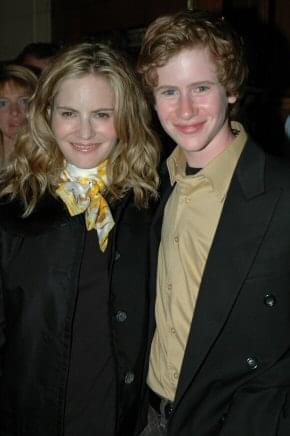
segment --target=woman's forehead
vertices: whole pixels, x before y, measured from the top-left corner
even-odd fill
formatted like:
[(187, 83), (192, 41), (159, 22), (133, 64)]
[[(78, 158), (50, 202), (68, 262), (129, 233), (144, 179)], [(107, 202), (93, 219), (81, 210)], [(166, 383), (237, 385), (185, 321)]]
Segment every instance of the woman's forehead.
[(25, 85), (25, 83), (17, 80), (18, 79), (8, 79), (8, 80), (1, 82), (0, 80), (0, 94), (13, 94), (18, 93), (20, 94), (27, 93), (30, 91), (29, 86)]

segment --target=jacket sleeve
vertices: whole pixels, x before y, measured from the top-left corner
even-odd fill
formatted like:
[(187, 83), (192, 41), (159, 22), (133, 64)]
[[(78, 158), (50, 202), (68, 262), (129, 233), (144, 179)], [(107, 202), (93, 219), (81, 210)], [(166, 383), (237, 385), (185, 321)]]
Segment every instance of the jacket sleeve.
[(2, 370), (3, 352), (3, 348), (5, 340), (5, 324), (4, 307), (3, 288), (3, 283), (1, 269), (0, 271), (0, 377), (2, 374)]
[(243, 386), (237, 391), (233, 397), (232, 402), (227, 414), (224, 418), (224, 422), (219, 436), (243, 436), (247, 435), (256, 436), (290, 436), (290, 350), (277, 363), (267, 370), (266, 370), (257, 378), (253, 378), (252, 381)]

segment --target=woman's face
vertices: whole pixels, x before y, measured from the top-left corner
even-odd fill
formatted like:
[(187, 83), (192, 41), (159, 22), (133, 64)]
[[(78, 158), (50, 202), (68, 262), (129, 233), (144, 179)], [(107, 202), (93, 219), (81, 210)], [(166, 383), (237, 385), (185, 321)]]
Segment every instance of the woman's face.
[(8, 155), (12, 151), (18, 131), (26, 121), (26, 116), (28, 101), (31, 94), (28, 89), (18, 84), (11, 80), (5, 83), (0, 89), (0, 129), (2, 132), (4, 143), (4, 147), (5, 155)]
[(114, 125), (114, 95), (110, 85), (106, 78), (100, 75), (89, 74), (79, 78), (70, 78), (63, 81), (54, 100), (52, 111), (51, 126), (59, 147), (65, 158), (68, 162), (80, 168), (93, 168), (108, 158), (117, 141), (117, 137)]

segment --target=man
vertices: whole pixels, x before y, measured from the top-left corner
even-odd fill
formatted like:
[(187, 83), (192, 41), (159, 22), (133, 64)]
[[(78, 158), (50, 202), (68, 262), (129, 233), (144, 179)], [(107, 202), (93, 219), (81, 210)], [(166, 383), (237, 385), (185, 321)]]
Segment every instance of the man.
[(57, 44), (46, 42), (33, 42), (35, 43), (30, 43), (26, 45), (18, 56), (16, 60), (19, 64), (26, 66), (32, 70), (38, 77), (44, 68), (52, 62), (53, 58), (56, 54), (60, 48)]
[(156, 303), (151, 312), (151, 347), (148, 351), (149, 421), (142, 435), (195, 436), (290, 436), (290, 197), (290, 165), (265, 154), (247, 135), (242, 125), (229, 121), (229, 114), (240, 96), (247, 74), (241, 40), (224, 20), (205, 12), (187, 11), (159, 18), (149, 26), (141, 49), (138, 68), (154, 99), (154, 105), (163, 128), (178, 145), (167, 161), (161, 193), (161, 204), (153, 224), (152, 241), (152, 287)]

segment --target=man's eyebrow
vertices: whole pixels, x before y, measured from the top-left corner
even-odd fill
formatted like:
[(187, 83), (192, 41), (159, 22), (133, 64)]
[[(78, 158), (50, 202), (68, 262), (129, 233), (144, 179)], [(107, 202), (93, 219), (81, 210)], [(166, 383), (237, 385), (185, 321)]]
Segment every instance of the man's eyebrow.
[(175, 85), (160, 85), (162, 86), (157, 86), (155, 89), (155, 91), (158, 91), (164, 89), (168, 89), (168, 88), (172, 89), (176, 89), (179, 87)]
[[(202, 80), (194, 82), (193, 82), (186, 86), (189, 88), (194, 86), (207, 85), (214, 85), (218, 83), (218, 81), (208, 80)], [(177, 89), (180, 87), (177, 85), (169, 85), (164, 84), (166, 85), (157, 86), (154, 91), (158, 91), (164, 89), (169, 89), (167, 88), (173, 89)]]

